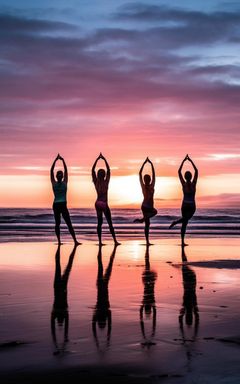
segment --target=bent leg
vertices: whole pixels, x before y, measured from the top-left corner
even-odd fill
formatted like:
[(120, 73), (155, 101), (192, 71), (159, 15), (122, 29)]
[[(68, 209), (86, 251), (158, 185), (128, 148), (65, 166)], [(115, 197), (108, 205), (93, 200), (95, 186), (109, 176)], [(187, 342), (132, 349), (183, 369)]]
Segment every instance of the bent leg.
[(183, 218), (179, 218), (181, 219), (175, 220), (173, 221), (169, 227), (169, 229), (173, 228), (174, 226), (178, 224), (183, 222)]
[(157, 214), (157, 210), (154, 208), (153, 207), (151, 208), (143, 206), (142, 205), (142, 210), (144, 218), (144, 220), (147, 219), (149, 219), (153, 217)]
[(132, 222), (137, 223), (143, 223), (145, 221), (144, 216), (143, 218), (138, 218), (133, 220), (135, 221)]
[(75, 232), (72, 225), (69, 212), (67, 208), (67, 207), (62, 211), (62, 215), (68, 227), (70, 233), (75, 243), (77, 243), (77, 239), (76, 238)]
[(151, 208), (153, 209), (149, 210), (148, 217), (151, 218), (157, 215), (157, 210), (155, 208)]
[[(143, 217), (141, 218), (134, 219), (133, 223), (141, 223), (145, 222), (144, 213), (143, 213)], [(142, 211), (143, 212), (143, 208)]]
[(157, 211), (156, 209), (152, 207), (153, 208), (147, 208), (149, 207), (142, 206), (143, 217), (139, 219), (136, 219), (132, 222), (137, 223), (141, 223), (145, 222), (146, 217), (147, 218), (149, 219), (155, 216), (156, 214), (157, 216)]
[(184, 245), (184, 240), (187, 226), (189, 221), (193, 216), (195, 212), (196, 208), (195, 204), (183, 204), (182, 207), (182, 224), (181, 233), (182, 245)]

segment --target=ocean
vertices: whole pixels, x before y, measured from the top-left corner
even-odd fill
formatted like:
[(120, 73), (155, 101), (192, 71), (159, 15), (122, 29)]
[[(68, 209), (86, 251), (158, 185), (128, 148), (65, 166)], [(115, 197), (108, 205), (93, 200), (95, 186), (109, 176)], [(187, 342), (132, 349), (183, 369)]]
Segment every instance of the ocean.
[[(54, 226), (54, 217), (51, 209), (0, 208), (0, 242), (19, 241), (51, 241), (55, 239)], [(235, 237), (240, 235), (240, 209), (198, 209), (189, 223), (187, 230), (187, 237)], [(141, 217), (141, 211), (138, 209), (112, 209), (112, 218), (118, 239), (140, 239), (144, 237), (144, 224), (133, 224), (135, 218)], [(158, 215), (151, 220), (150, 237), (153, 239), (161, 238), (178, 237), (180, 233), (180, 224), (170, 230), (168, 228), (172, 221), (180, 217), (180, 209), (158, 209)], [(80, 240), (96, 240), (96, 225), (97, 223), (95, 209), (75, 209), (69, 209), (76, 233)], [(68, 229), (62, 219), (61, 229), (62, 239), (67, 241), (70, 239)], [(106, 220), (104, 220), (103, 229), (103, 239), (109, 239), (110, 236)]]

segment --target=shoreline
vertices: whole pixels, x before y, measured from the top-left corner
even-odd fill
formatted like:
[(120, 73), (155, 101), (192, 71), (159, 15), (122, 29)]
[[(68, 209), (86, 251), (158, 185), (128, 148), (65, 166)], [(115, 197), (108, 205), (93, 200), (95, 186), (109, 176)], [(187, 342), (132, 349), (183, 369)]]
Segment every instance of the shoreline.
[[(19, 236), (12, 235), (5, 238), (0, 235), (0, 244), (11, 244), (18, 243), (16, 244), (33, 243), (49, 243), (57, 245), (57, 241), (53, 236), (49, 238), (45, 236), (39, 237), (40, 236), (32, 237), (31, 235), (27, 237)], [(240, 240), (240, 235), (211, 235), (207, 234), (209, 235), (186, 236), (186, 240), (187, 246), (191, 245), (191, 242), (197, 240), (206, 240), (220, 241), (225, 239), (232, 241), (236, 241)], [(179, 247), (181, 241), (180, 234), (173, 236), (154, 236), (150, 237), (151, 246), (158, 245), (162, 241), (174, 242), (179, 242)], [(132, 237), (122, 236), (117, 237), (120, 243), (120, 245), (127, 244), (130, 242), (135, 243), (137, 242), (145, 246), (145, 238), (142, 236), (137, 236), (133, 235)], [(89, 236), (82, 237), (77, 234), (77, 238), (80, 243), (79, 247), (84, 244), (94, 244), (98, 245), (98, 240), (96, 236), (89, 237)], [(74, 244), (71, 238), (65, 236), (62, 240), (62, 245), (67, 244)], [(104, 245), (114, 244), (113, 240), (106, 236), (103, 240)]]
[[(54, 218), (52, 209), (23, 209), (0, 209), (0, 242), (12, 241), (14, 238), (20, 241), (55, 241), (54, 222)], [(187, 237), (190, 238), (226, 237), (233, 238), (240, 236), (240, 210), (236, 209), (207, 209), (199, 208), (192, 219), (189, 222), (187, 229)], [(112, 218), (116, 234), (120, 241), (131, 239), (136, 239), (140, 240), (144, 239), (144, 224), (133, 223), (136, 218), (141, 214), (139, 209), (112, 209)], [(159, 214), (151, 220), (150, 232), (150, 236), (153, 240), (167, 238), (176, 238), (180, 237), (180, 225), (169, 230), (169, 226), (172, 221), (179, 217), (180, 209), (159, 209)], [(97, 221), (95, 209), (71, 209), (70, 213), (74, 229), (78, 237), (84, 241), (90, 239), (94, 241), (97, 237)], [(69, 241), (70, 237), (66, 225), (62, 219), (61, 231), (64, 241)], [(102, 228), (103, 237), (109, 240), (110, 236), (108, 225), (104, 219)]]

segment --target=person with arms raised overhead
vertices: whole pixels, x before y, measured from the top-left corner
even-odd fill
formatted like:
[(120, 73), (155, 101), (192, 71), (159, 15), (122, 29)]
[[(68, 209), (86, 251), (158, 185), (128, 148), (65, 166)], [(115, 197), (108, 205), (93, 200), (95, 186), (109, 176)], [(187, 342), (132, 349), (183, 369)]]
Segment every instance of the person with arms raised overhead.
[[(61, 245), (60, 236), (60, 232), (61, 214), (64, 219), (68, 227), (70, 233), (74, 241), (75, 245), (79, 245), (80, 244), (77, 240), (71, 221), (69, 213), (67, 206), (67, 201), (66, 197), (67, 193), (68, 173), (67, 167), (64, 159), (58, 154), (53, 163), (51, 167), (50, 174), (51, 181), (54, 194), (53, 210), (54, 214), (55, 222), (55, 232), (58, 240), (58, 244)], [(58, 170), (56, 174), (56, 180), (54, 174), (54, 170), (57, 160), (62, 161), (64, 168), (64, 173), (62, 170)]]
[[(198, 178), (198, 170), (195, 165), (191, 158), (187, 154), (181, 164), (178, 171), (179, 178), (182, 185), (183, 193), (183, 198), (181, 210), (182, 216), (180, 219), (173, 221), (169, 228), (173, 228), (176, 224), (182, 223), (181, 232), (181, 236), (182, 246), (186, 245), (184, 241), (185, 239), (185, 235), (188, 222), (193, 216), (196, 210), (195, 198), (196, 190), (196, 186)], [(183, 178), (182, 171), (183, 166), (186, 161), (188, 161), (192, 164), (194, 171), (194, 176), (192, 180), (192, 174), (190, 171), (186, 171)]]
[[(112, 222), (111, 213), (110, 209), (108, 205), (108, 188), (111, 174), (109, 165), (105, 157), (101, 153), (95, 161), (92, 168), (92, 178), (97, 194), (97, 199), (95, 205), (97, 216), (98, 221), (97, 230), (99, 242), (99, 245), (102, 245), (102, 232), (103, 214), (104, 214), (108, 223), (111, 234), (116, 245), (121, 244), (117, 241), (116, 237)], [(103, 169), (99, 169), (96, 175), (96, 168), (97, 162), (101, 159), (104, 161), (106, 166), (106, 171)]]
[[(154, 203), (153, 196), (154, 198), (155, 176), (155, 172), (153, 164), (149, 159), (148, 156), (145, 161), (143, 163), (140, 169), (139, 174), (140, 183), (142, 190), (144, 198), (141, 208), (142, 209), (143, 217), (140, 219), (135, 219), (134, 222), (137, 223), (141, 223), (145, 222), (145, 236), (147, 245), (150, 245), (149, 239), (150, 219), (150, 218), (154, 217), (157, 213), (157, 211), (154, 207)], [(146, 174), (142, 176), (144, 166), (148, 163), (151, 165), (152, 173), (152, 179), (150, 175)]]

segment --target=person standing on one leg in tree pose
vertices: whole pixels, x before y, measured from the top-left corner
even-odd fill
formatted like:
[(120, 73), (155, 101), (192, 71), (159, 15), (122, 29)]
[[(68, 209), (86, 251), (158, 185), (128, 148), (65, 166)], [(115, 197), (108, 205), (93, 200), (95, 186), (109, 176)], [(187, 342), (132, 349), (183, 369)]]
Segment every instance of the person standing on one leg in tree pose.
[[(143, 218), (134, 220), (135, 223), (141, 223), (145, 222), (145, 233), (146, 241), (147, 245), (150, 245), (149, 239), (150, 219), (150, 218), (154, 217), (157, 213), (157, 211), (154, 207), (154, 202), (153, 198), (154, 194), (155, 178), (155, 172), (153, 164), (149, 159), (148, 156), (142, 165), (140, 170), (139, 173), (140, 182), (144, 198), (143, 202), (141, 207), (143, 215)], [(152, 179), (150, 175), (146, 174), (142, 176), (143, 169), (145, 165), (148, 161), (149, 162), (151, 166), (152, 172)]]
[[(67, 167), (64, 159), (58, 154), (53, 163), (51, 167), (50, 174), (51, 181), (54, 194), (55, 198), (54, 199), (53, 208), (55, 220), (55, 232), (58, 240), (58, 244), (61, 245), (60, 236), (60, 232), (61, 214), (64, 219), (68, 227), (70, 233), (76, 245), (81, 244), (77, 240), (71, 221), (69, 213), (67, 206), (67, 201), (66, 197), (67, 193), (68, 173)], [(63, 164), (64, 168), (64, 172), (60, 170), (56, 172), (56, 180), (54, 174), (54, 170), (57, 160), (61, 160)]]
[[(95, 161), (92, 168), (92, 178), (97, 194), (97, 199), (95, 205), (97, 216), (98, 221), (97, 230), (99, 242), (99, 245), (102, 245), (102, 232), (103, 214), (104, 214), (108, 223), (111, 234), (116, 245), (120, 244), (116, 239), (115, 232), (112, 223), (111, 213), (110, 209), (108, 205), (108, 188), (111, 174), (109, 165), (107, 161), (101, 153)], [(96, 168), (97, 162), (101, 159), (104, 161), (106, 166), (106, 171), (103, 169), (99, 169), (96, 175)]]
[[(182, 185), (183, 193), (183, 198), (181, 210), (182, 212), (182, 216), (180, 219), (173, 221), (169, 228), (173, 228), (177, 224), (182, 223), (181, 236), (182, 246), (186, 245), (184, 241), (185, 237), (186, 230), (188, 222), (193, 216), (196, 210), (195, 198), (197, 179), (198, 181), (198, 170), (190, 157), (186, 155), (182, 162), (178, 171), (179, 178)], [(194, 169), (194, 176), (192, 180), (192, 174), (190, 171), (186, 171), (184, 177), (183, 177), (182, 173), (182, 169), (185, 161), (189, 161), (192, 165)]]

